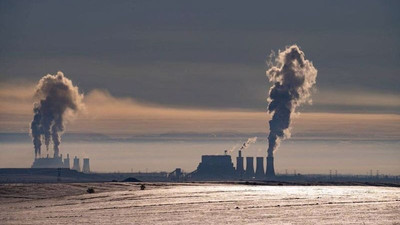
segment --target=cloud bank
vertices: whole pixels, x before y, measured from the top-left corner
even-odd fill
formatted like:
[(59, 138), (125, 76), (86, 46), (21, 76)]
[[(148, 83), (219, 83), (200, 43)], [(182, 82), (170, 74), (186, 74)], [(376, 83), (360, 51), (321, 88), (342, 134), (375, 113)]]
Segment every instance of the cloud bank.
[[(141, 135), (156, 135), (164, 133), (206, 133), (210, 134), (229, 133), (238, 133), (245, 134), (266, 133), (265, 121), (271, 119), (266, 113), (261, 111), (225, 110), (216, 110), (180, 108), (144, 103), (128, 97), (124, 98), (115, 97), (104, 90), (93, 90), (85, 94), (84, 102), (88, 113), (79, 114), (74, 122), (69, 123), (68, 131), (75, 133), (101, 133), (109, 135), (122, 135), (126, 136)], [(292, 133), (292, 138), (297, 139), (379, 139), (400, 140), (400, 115), (394, 114), (371, 114), (337, 113), (322, 112), (324, 113), (302, 113), (301, 120), (294, 118), (293, 123), (296, 128)], [(0, 133), (28, 133), (32, 112), (33, 95), (35, 88), (35, 83), (1, 83), (0, 88)]]

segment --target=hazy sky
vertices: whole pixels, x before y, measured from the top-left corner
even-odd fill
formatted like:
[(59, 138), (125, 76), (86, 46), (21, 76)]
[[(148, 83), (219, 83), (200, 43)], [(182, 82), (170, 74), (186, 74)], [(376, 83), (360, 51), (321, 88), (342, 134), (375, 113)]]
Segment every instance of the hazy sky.
[[(269, 117), (266, 112), (268, 92), (270, 85), (265, 74), (269, 54), (293, 44), (299, 45), (318, 70), (317, 84), (312, 97), (313, 105), (299, 108), (302, 114), (295, 118), (292, 134), (294, 140), (377, 141), (389, 141), (390, 153), (381, 159), (392, 166), (385, 171), (399, 173), (400, 167), (392, 161), (400, 162), (400, 153), (395, 145), (400, 139), (400, 1), (249, 1), (120, 1), (22, 1), (0, 0), (0, 125), (1, 141), (8, 140), (2, 136), (8, 133), (28, 134), (32, 113), (34, 87), (42, 76), (62, 71), (85, 95), (86, 110), (67, 123), (67, 133), (97, 133), (121, 137), (170, 133), (188, 134), (199, 133), (217, 136), (233, 134), (267, 136)], [(360, 153), (353, 155), (355, 161), (362, 153), (363, 144), (347, 145), (346, 151), (353, 148)], [(312, 148), (314, 152), (327, 144), (315, 144)], [(323, 161), (330, 157), (328, 153), (317, 156)], [(372, 161), (375, 156), (372, 152), (364, 161)], [(128, 165), (122, 168), (109, 167), (105, 169), (128, 169)], [(363, 167), (349, 171), (357, 172), (364, 171)], [(11, 153), (3, 148), (3, 155)], [(385, 144), (375, 144), (377, 149)], [(296, 149), (301, 147), (288, 144)]]
[(398, 1), (361, 1), (254, 1), (244, 4), (238, 1), (116, 1), (111, 4), (107, 1), (1, 1), (0, 2), (0, 50), (0, 82), (19, 80), (35, 82), (47, 73), (55, 74), (60, 69), (86, 93), (94, 89), (106, 89), (113, 95), (120, 97), (132, 97), (140, 101), (184, 107), (209, 108), (237, 108), (249, 110), (265, 110), (265, 100), (269, 86), (265, 74), (267, 57), (272, 50), (276, 51), (292, 44), (298, 44), (319, 71), (317, 81), (318, 95), (314, 96), (314, 105), (302, 110), (313, 111), (379, 113), (400, 113), (399, 93), (400, 73), (400, 5)]
[[(156, 126), (154, 132), (176, 131), (170, 124), (163, 130), (158, 128), (145, 112), (140, 115), (132, 105), (151, 105), (158, 112), (159, 120), (174, 123), (160, 108), (183, 110), (187, 109), (204, 110), (258, 112), (262, 119), (257, 123), (264, 126), (267, 96), (270, 85), (265, 75), (266, 61), (272, 50), (276, 51), (292, 44), (298, 44), (318, 70), (317, 84), (313, 97), (314, 105), (301, 107), (300, 111), (314, 113), (330, 113), (337, 119), (336, 113), (394, 114), (398, 125), (400, 108), (400, 62), (400, 4), (396, 1), (344, 1), (286, 1), (280, 2), (254, 1), (244, 4), (234, 1), (202, 2), (174, 1), (116, 1), (112, 4), (108, 1), (4, 1), (0, 2), (0, 72), (2, 113), (0, 130), (4, 132), (19, 132), (26, 129), (31, 115), (33, 87), (44, 74), (55, 74), (59, 69), (78, 86), (87, 97), (88, 109), (86, 117), (99, 118), (99, 113), (114, 120), (146, 120), (150, 125), (133, 123), (129, 132), (150, 131)], [(211, 130), (243, 131), (240, 126), (217, 128)], [(96, 103), (104, 101), (101, 97), (108, 96), (103, 105)], [(119, 123), (115, 123), (116, 131), (121, 127)], [(221, 116), (231, 121), (232, 116)], [(196, 130), (196, 126), (188, 126), (191, 130)], [(108, 129), (106, 133), (113, 133), (113, 129)], [(79, 126), (86, 131), (92, 129)], [(182, 116), (175, 114), (175, 120)], [(196, 114), (190, 120), (196, 119)]]

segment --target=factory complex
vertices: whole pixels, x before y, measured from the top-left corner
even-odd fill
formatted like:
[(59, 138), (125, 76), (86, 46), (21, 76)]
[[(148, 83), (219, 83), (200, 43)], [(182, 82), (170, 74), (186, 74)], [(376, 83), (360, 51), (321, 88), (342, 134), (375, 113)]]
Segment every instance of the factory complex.
[(240, 149), (236, 158), (236, 169), (234, 166), (230, 155), (226, 154), (226, 150), (224, 155), (203, 155), (201, 161), (198, 166), (196, 170), (188, 174), (188, 178), (196, 180), (260, 180), (264, 180), (268, 178), (273, 178), (275, 175), (273, 161), (273, 157), (266, 157), (267, 167), (265, 172), (264, 165), (264, 157), (256, 157), (256, 167), (254, 167), (254, 157), (246, 157), (246, 169), (244, 169), (244, 158)]
[(35, 159), (31, 167), (32, 168), (63, 168), (70, 169), (80, 172), (86, 173), (90, 173), (90, 169), (89, 158), (83, 158), (83, 160), (82, 171), (81, 169), (80, 162), (79, 157), (78, 159), (76, 155), (73, 160), (73, 165), (71, 169), (70, 165), (70, 158), (68, 153), (67, 157), (63, 159), (62, 154), (60, 155), (54, 155), (54, 157), (49, 157), (48, 153), (46, 157), (35, 157)]

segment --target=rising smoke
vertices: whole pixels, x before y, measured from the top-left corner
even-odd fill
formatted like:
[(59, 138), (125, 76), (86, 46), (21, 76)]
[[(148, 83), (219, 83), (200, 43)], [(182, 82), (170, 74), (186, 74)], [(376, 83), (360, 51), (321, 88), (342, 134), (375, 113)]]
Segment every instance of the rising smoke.
[(257, 141), (257, 137), (252, 137), (254, 138), (247, 138), (249, 139), (245, 142), (243, 144), (239, 150), (243, 150), (249, 147), (251, 143), (252, 144), (255, 143)]
[(34, 116), (31, 125), (31, 134), (33, 141), (35, 152), (35, 157), (40, 156), (41, 154), (41, 149), (42, 141), (44, 140), (47, 151), (51, 142), (53, 143), (54, 152), (54, 156), (58, 158), (59, 150), (59, 146), (61, 142), (61, 135), (65, 128), (65, 120), (67, 116), (74, 114), (83, 108), (83, 95), (79, 93), (78, 87), (73, 85), (71, 80), (65, 77), (63, 73), (59, 71), (56, 75), (51, 75), (49, 74), (41, 78), (35, 89), (34, 97), (35, 101), (33, 110)]
[(269, 121), (270, 131), (268, 138), (269, 143), (268, 152), (268, 156), (272, 157), (274, 152), (277, 148), (281, 139), (290, 138), (291, 115), (296, 112), (296, 108), (302, 104), (305, 103), (311, 104), (311, 89), (316, 82), (317, 70), (313, 65), (311, 61), (305, 59), (304, 51), (303, 53), (297, 45), (293, 45), (279, 52), (275, 59), (269, 63), (270, 68), (266, 72), (270, 82), (274, 85), (269, 89), (268, 108), (268, 112), (272, 115), (272, 119)]

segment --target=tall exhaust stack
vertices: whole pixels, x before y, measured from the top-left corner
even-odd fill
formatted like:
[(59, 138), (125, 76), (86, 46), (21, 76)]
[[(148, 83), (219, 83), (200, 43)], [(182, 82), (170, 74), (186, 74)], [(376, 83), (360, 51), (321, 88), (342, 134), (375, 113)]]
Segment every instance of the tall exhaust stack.
[(265, 72), (269, 80), (272, 84), (269, 91), (268, 104), (268, 112), (271, 117), (269, 123), (270, 131), (268, 137), (267, 174), (266, 172), (267, 177), (271, 177), (275, 176), (274, 165), (274, 153), (277, 149), (281, 141), (291, 136), (292, 116), (298, 113), (296, 109), (303, 104), (312, 104), (311, 96), (312, 88), (316, 83), (317, 70), (313, 65), (313, 63), (305, 58), (304, 52), (296, 45), (291, 46), (287, 46), (285, 50), (279, 51), (278, 55), (271, 54), (272, 58), (268, 63), (269, 69)]
[(240, 150), (239, 150), (237, 159), (236, 168), (236, 173), (238, 178), (243, 178), (244, 173), (243, 158), (241, 153), (243, 152)]
[(274, 158), (273, 156), (269, 156), (265, 158), (267, 159), (267, 165), (266, 176), (269, 177), (273, 177), (275, 176), (274, 165)]
[(83, 165), (82, 172), (86, 173), (90, 173), (90, 169), (89, 158), (84, 158), (83, 161)]
[(256, 157), (256, 171), (255, 175), (256, 179), (264, 179), (265, 177), (263, 161), (265, 159), (262, 157)]
[(246, 157), (246, 167), (245, 176), (246, 178), (250, 178), (254, 177), (254, 168), (253, 159), (255, 158), (251, 157)]

